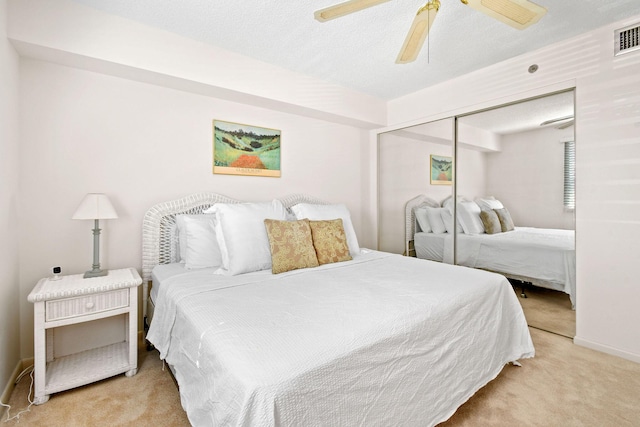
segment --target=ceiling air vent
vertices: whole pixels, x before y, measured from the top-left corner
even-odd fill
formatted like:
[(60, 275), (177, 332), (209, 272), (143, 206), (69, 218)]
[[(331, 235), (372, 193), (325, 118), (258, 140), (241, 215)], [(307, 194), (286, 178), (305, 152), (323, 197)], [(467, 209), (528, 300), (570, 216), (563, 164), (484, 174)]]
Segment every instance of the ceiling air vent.
[(614, 31), (615, 39), (615, 56), (633, 51), (640, 49), (640, 23), (632, 26), (616, 30)]

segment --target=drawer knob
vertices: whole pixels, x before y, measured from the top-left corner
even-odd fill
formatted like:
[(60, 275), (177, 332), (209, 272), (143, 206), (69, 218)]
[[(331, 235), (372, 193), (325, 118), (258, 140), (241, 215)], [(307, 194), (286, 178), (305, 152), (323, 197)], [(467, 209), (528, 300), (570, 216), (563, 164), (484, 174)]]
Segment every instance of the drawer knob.
[(94, 303), (93, 302), (90, 302), (86, 303), (86, 308), (88, 309), (92, 309), (94, 307)]

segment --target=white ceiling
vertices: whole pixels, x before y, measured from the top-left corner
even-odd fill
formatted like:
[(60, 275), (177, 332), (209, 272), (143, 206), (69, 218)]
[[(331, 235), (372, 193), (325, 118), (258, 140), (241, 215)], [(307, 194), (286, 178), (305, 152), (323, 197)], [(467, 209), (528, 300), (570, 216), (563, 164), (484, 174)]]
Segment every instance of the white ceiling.
[[(541, 124), (544, 122), (574, 115), (574, 91), (569, 91), (551, 95), (477, 113), (459, 118), (459, 122), (470, 126), (487, 130), (502, 135), (538, 129), (542, 128)], [(556, 126), (554, 123), (547, 126)]]
[(414, 63), (402, 65), (395, 64), (396, 57), (417, 10), (426, 0), (395, 0), (325, 23), (317, 22), (312, 15), (315, 10), (338, 3), (342, 0), (72, 0), (82, 4), (237, 52), (253, 58), (331, 82), (384, 99), (393, 99), (443, 81), (628, 17), (640, 14), (640, 0), (536, 0), (549, 10), (539, 23), (523, 31), (516, 30), (462, 4), (457, 0), (441, 0), (441, 7), (421, 55)]

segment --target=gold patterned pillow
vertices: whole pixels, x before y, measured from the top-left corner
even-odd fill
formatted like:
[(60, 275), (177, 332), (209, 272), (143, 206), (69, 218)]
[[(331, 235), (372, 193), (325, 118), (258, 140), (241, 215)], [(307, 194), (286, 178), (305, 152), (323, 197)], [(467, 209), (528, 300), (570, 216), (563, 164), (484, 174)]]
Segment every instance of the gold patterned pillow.
[(315, 267), (319, 265), (313, 243), (309, 221), (305, 219), (297, 221), (285, 221), (266, 219), (264, 221), (269, 241), (272, 259), (272, 273), (277, 274), (292, 270), (303, 268)]
[(349, 249), (342, 219), (326, 220), (310, 221), (311, 230), (313, 239), (313, 243), (317, 256), (318, 261), (320, 265), (351, 260), (352, 259)]
[(494, 209), (494, 210), (498, 217), (501, 225), (502, 232), (505, 232), (514, 230), (514, 224), (510, 214), (508, 210), (504, 207), (501, 209)]
[(481, 210), (480, 214), (480, 218), (487, 234), (494, 234), (502, 232), (501, 224), (498, 217), (497, 213), (492, 210)]

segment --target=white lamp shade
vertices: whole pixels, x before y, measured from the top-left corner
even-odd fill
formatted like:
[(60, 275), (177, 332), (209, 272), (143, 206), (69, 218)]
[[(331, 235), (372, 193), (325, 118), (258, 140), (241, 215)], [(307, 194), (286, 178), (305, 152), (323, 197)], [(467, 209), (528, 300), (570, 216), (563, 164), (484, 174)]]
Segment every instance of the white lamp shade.
[(114, 219), (118, 218), (116, 211), (106, 195), (101, 193), (89, 193), (84, 198), (71, 219), (80, 219), (84, 220), (93, 219)]

